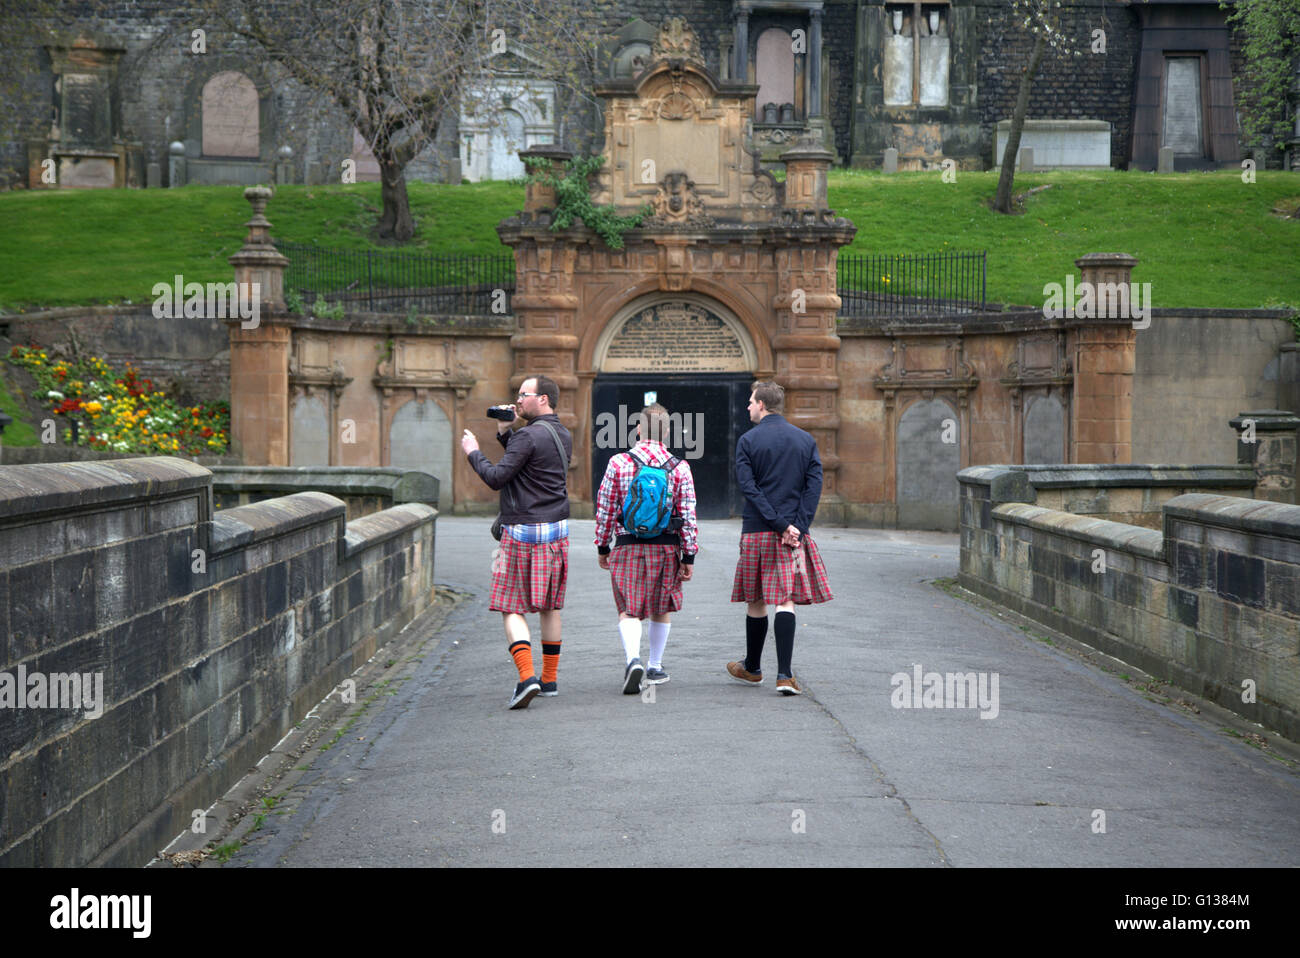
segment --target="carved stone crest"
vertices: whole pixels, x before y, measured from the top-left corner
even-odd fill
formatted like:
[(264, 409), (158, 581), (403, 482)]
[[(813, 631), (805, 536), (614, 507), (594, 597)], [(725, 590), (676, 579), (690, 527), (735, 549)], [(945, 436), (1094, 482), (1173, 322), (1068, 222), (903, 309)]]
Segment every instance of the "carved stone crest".
[(688, 61), (702, 68), (706, 65), (700, 49), (698, 37), (682, 17), (671, 17), (664, 20), (661, 26), (659, 35), (653, 46), (653, 55), (655, 59), (679, 59)]
[(665, 177), (652, 203), (654, 214), (645, 225), (707, 228), (713, 226), (713, 220), (706, 212), (703, 202), (695, 191), (695, 185), (684, 172), (670, 172)]

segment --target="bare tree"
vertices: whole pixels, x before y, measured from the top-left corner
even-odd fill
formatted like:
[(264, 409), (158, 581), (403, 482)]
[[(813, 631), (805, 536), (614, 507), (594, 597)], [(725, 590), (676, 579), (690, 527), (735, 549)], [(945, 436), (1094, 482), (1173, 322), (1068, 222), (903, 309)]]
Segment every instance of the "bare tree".
[(200, 0), (200, 4), (223, 30), (243, 38), (305, 88), (344, 112), (373, 152), (380, 168), (382, 209), (376, 232), (379, 239), (404, 242), (415, 234), (406, 187), (405, 169), (412, 159), (435, 142), (442, 123), (455, 124), (464, 97), (470, 110), (484, 106), (473, 99), (489, 89), (491, 60), (515, 47), (527, 50), (543, 76), (574, 96), (589, 96), (596, 48), (583, 28), (580, 0), (305, 0), (270, 6), (263, 0)]
[(1012, 189), (1015, 166), (1032, 87), (1044, 55), (1049, 49), (1056, 55), (1064, 57), (1078, 56), (1082, 53), (1060, 31), (1061, 7), (1060, 0), (1012, 0), (1011, 18), (1020, 29), (1034, 39), (1027, 65), (1023, 66), (1017, 98), (1005, 147), (993, 209), (1004, 214), (1012, 213)]

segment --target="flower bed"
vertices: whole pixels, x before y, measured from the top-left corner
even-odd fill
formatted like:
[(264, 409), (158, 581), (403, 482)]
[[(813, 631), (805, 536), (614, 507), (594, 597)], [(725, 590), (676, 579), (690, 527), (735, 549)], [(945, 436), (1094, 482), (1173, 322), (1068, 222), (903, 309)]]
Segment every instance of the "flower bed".
[[(152, 380), (140, 378), (129, 363), (121, 374), (111, 369), (100, 357), (91, 357), (75, 363), (62, 360), (51, 361), (44, 350), (37, 347), (14, 346), (7, 361), (30, 372), (38, 384), (37, 395), (53, 413), (66, 419), (69, 426), (62, 430), (62, 441), (92, 448), (122, 452), (148, 454), (218, 455), (227, 452), (229, 441), (230, 405), (224, 401), (183, 408), (156, 388)], [(72, 423), (78, 426), (74, 439)]]

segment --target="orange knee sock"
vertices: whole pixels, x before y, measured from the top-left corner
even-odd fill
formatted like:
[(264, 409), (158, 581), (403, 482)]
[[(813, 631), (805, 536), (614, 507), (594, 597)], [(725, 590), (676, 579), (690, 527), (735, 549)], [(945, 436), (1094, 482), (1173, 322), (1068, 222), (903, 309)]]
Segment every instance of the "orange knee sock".
[(557, 679), (558, 663), (560, 655), (561, 643), (544, 643), (542, 644), (543, 658), (543, 665), (542, 682), (555, 682)]
[(533, 660), (531, 644), (526, 641), (518, 641), (510, 645), (509, 650), (513, 658), (519, 673), (519, 681), (524, 681), (536, 675)]

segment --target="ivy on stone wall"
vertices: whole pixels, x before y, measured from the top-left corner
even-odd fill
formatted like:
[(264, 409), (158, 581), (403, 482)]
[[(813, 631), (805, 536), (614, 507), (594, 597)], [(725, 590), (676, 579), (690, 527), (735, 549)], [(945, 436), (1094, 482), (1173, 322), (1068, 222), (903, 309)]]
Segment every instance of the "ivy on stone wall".
[(589, 179), (604, 163), (604, 156), (596, 155), (570, 160), (563, 178), (557, 177), (552, 170), (550, 160), (532, 156), (524, 159), (529, 171), (528, 181), (553, 187), (557, 196), (551, 231), (567, 230), (576, 218), (599, 235), (611, 249), (623, 249), (623, 234), (628, 230), (638, 227), (653, 211), (649, 204), (643, 205), (637, 213), (627, 216), (620, 216), (612, 205), (598, 207), (591, 201)]

